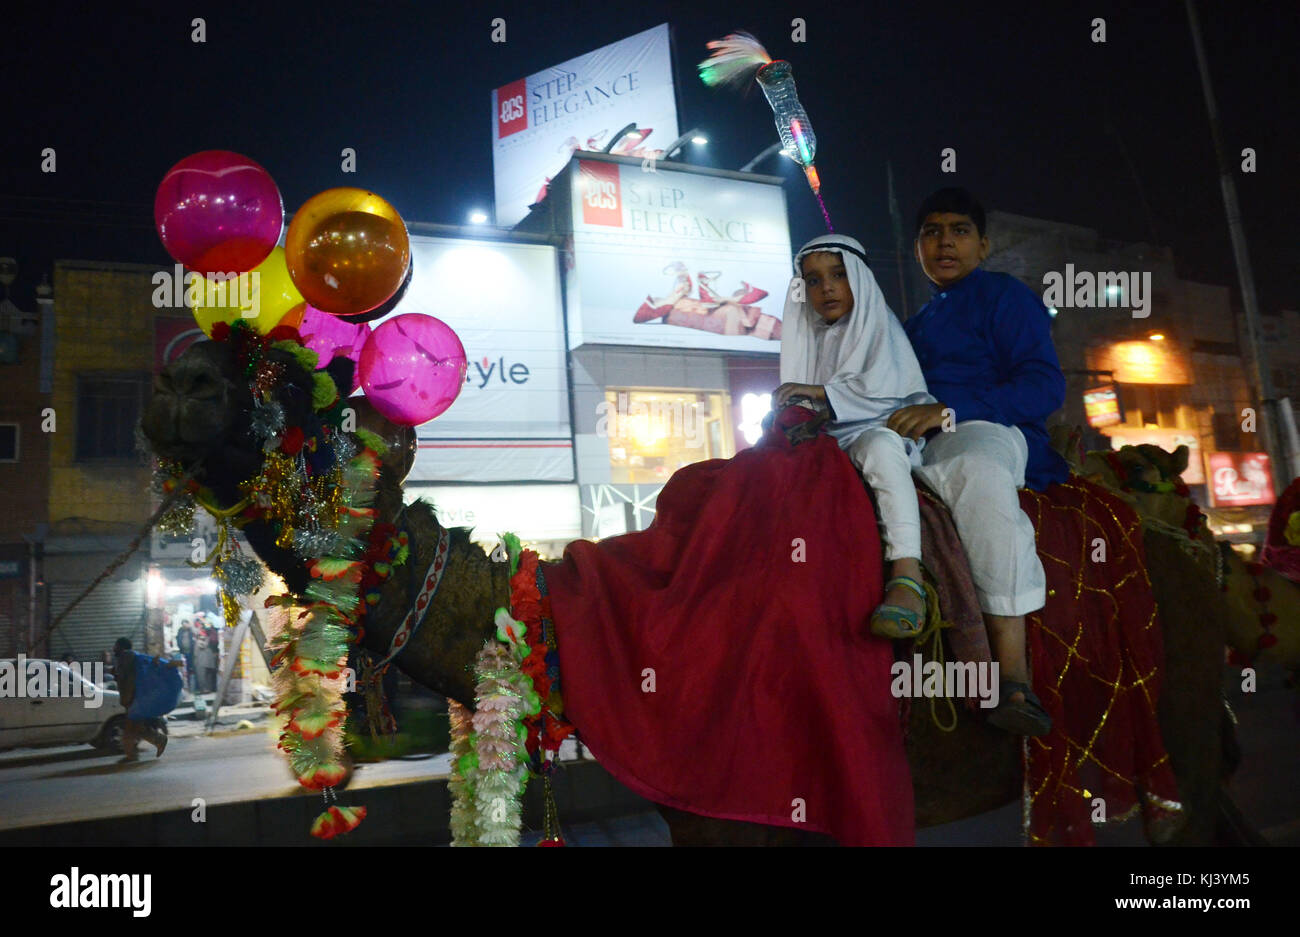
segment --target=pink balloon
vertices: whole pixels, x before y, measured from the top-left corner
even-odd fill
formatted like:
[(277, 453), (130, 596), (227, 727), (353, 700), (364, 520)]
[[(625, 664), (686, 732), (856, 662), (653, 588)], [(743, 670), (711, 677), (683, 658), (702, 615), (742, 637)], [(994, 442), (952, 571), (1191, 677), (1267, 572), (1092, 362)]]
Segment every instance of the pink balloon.
[(467, 366), (465, 351), (455, 331), (433, 316), (412, 313), (397, 316), (384, 322), (372, 332), (361, 353), (359, 369), (361, 384), (367, 398), (381, 414), (397, 424), (416, 426), (435, 418), (450, 406), (463, 388)]
[(274, 180), (262, 166), (247, 157), (229, 151), (212, 150), (195, 153), (174, 165), (165, 175), (157, 190), (154, 209), (156, 227), (164, 247), (175, 260), (204, 275), (248, 272), (259, 265), (275, 248), (283, 228), (283, 202)]
[(297, 329), (306, 347), (317, 353), (318, 357), (317, 369), (324, 369), (335, 357), (346, 357), (354, 362), (352, 385), (348, 393), (355, 391), (360, 384), (360, 358), (363, 348), (370, 338), (371, 330), (367, 324), (350, 322), (306, 304), (302, 322)]

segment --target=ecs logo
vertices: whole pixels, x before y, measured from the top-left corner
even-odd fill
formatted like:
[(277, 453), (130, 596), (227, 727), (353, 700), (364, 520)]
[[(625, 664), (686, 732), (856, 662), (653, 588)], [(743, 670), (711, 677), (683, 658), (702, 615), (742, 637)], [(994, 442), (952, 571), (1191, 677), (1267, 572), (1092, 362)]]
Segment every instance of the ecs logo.
[(526, 92), (526, 79), (520, 79), (498, 89), (495, 94), (497, 106), (496, 120), (498, 132), (498, 139), (502, 139), (514, 133), (528, 129), (527, 113), (524, 104)]
[(580, 166), (584, 223), (619, 227), (623, 227), (619, 168), (618, 164), (581, 161)]

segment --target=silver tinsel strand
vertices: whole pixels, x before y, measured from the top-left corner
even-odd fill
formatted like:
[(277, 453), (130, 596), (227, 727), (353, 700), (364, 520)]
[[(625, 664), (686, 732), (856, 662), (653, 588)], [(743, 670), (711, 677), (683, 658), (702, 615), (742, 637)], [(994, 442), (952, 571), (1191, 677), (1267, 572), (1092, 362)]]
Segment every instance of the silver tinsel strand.
[(237, 596), (254, 594), (262, 585), (264, 580), (264, 568), (258, 560), (247, 556), (236, 555), (224, 560), (221, 564), (221, 577), (230, 593)]
[(257, 399), (250, 414), (250, 427), (255, 438), (262, 439), (279, 435), (285, 430), (285, 417), (282, 405), (277, 401), (265, 402)]
[(344, 544), (344, 539), (336, 530), (306, 529), (299, 528), (294, 531), (293, 540), (294, 552), (305, 559), (336, 555), (340, 553)]
[(341, 464), (345, 464), (357, 454), (359, 450), (351, 435), (347, 433), (332, 433), (330, 440), (335, 449), (336, 457)]

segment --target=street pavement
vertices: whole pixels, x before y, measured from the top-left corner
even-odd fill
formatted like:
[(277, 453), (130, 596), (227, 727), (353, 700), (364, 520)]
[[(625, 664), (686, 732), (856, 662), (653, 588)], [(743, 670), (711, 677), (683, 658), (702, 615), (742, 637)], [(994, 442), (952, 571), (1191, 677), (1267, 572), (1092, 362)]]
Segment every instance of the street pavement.
[[(155, 759), (151, 745), (142, 744), (139, 763), (124, 764), (87, 746), (18, 750), (0, 753), (0, 830), (189, 808), (200, 797), (209, 805), (302, 795), (269, 728), (264, 708), (251, 707), (222, 711), (222, 727), (209, 737), (200, 721), (169, 721), (171, 739), (162, 759)], [(1238, 733), (1243, 752), (1242, 764), (1229, 787), (1244, 815), (1274, 844), (1300, 844), (1300, 721), (1296, 692), (1282, 687), (1279, 674), (1262, 674), (1259, 692), (1244, 695), (1230, 683), (1226, 694), (1240, 723)], [(917, 831), (917, 845), (1020, 845), (1020, 804), (1015, 804), (952, 824)], [(566, 839), (573, 845), (669, 845), (668, 829), (655, 812), (565, 826)], [(443, 755), (358, 765), (350, 790), (446, 777), (451, 757)], [(1144, 845), (1139, 822), (1098, 830), (1098, 842), (1107, 845)], [(534, 833), (523, 836), (525, 845), (537, 840)], [(577, 755), (571, 747), (564, 757)]]
[[(120, 765), (118, 755), (105, 755), (87, 746), (16, 750), (0, 754), (0, 830), (57, 823), (191, 808), (196, 797), (210, 805), (300, 795), (303, 788), (293, 779), (286, 760), (266, 726), (210, 736), (177, 734), (176, 726), (162, 759), (156, 758), (151, 744), (141, 744), (139, 762)], [(445, 776), (450, 764), (448, 754), (419, 759), (405, 759), (358, 766), (351, 788), (363, 788)]]

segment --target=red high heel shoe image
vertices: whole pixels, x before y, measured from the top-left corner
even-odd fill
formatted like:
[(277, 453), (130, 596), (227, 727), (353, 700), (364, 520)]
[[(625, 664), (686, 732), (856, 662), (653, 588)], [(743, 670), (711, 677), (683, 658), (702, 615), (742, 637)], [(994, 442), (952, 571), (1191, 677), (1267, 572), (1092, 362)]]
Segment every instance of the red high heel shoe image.
[(721, 303), (724, 299), (714, 291), (712, 287), (715, 280), (721, 276), (721, 272), (701, 272), (697, 273), (697, 278), (699, 282), (699, 297), (701, 301), (709, 303)]
[(657, 300), (649, 296), (634, 315), (634, 323), (640, 323), (666, 316), (678, 301), (688, 296), (692, 287), (692, 280), (685, 265), (679, 261), (670, 264), (663, 269), (663, 274), (676, 273), (676, 279), (672, 290), (664, 299)]
[(742, 288), (733, 293), (733, 300), (737, 303), (742, 306), (755, 304), (768, 296), (768, 292), (751, 286), (748, 282), (742, 280)]

